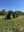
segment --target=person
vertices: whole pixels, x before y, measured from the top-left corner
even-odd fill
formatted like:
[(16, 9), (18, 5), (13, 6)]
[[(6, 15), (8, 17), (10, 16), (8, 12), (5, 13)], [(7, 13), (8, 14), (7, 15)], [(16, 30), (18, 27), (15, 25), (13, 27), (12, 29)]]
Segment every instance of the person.
[(13, 18), (15, 18), (15, 14), (13, 14)]
[(11, 19), (10, 16), (10, 14), (7, 14), (7, 19)]

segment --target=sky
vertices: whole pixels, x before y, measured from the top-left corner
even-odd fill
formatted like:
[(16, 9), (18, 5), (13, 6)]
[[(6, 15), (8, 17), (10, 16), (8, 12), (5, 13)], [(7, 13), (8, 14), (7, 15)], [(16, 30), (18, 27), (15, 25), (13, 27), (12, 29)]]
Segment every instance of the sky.
[(13, 11), (17, 10), (24, 11), (24, 0), (0, 0), (0, 10), (5, 9), (8, 11), (9, 10), (15, 10)]

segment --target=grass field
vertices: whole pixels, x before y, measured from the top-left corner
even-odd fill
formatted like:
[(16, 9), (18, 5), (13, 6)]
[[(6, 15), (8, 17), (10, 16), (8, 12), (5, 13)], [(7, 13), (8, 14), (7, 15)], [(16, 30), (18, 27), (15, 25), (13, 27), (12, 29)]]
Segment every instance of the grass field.
[[(8, 28), (11, 28), (11, 29), (14, 28), (14, 30), (12, 32), (24, 32), (24, 16), (20, 16), (17, 18), (16, 19), (5, 20), (1, 18), (4, 18), (5, 16), (0, 16), (0, 32), (8, 32)], [(11, 31), (10, 32), (11, 32)]]

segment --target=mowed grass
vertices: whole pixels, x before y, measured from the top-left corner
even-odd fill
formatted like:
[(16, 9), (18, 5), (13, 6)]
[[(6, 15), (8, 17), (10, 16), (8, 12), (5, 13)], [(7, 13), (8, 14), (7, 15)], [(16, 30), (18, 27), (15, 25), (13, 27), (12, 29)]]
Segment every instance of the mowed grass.
[[(15, 19), (5, 20), (1, 18), (4, 18), (6, 16), (0, 16), (1, 20), (0, 21), (0, 32), (3, 32), (4, 28), (6, 30), (11, 27), (11, 28), (15, 27), (16, 30), (16, 28), (20, 30), (19, 32), (24, 32), (24, 16), (20, 16), (14, 20)], [(16, 32), (16, 31), (15, 30), (15, 32)]]

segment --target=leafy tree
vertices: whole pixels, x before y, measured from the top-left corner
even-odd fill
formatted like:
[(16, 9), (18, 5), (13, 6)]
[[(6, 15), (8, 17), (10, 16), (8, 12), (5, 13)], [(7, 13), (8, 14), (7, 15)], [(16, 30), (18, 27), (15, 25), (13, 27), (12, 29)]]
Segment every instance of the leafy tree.
[(9, 11), (7, 12), (11, 14), (14, 12), (11, 10)]
[(19, 11), (15, 11), (15, 14), (18, 15), (23, 15), (23, 11), (22, 13), (19, 9)]
[(4, 8), (1, 12), (2, 15), (6, 15), (6, 13), (7, 13), (5, 9)]

